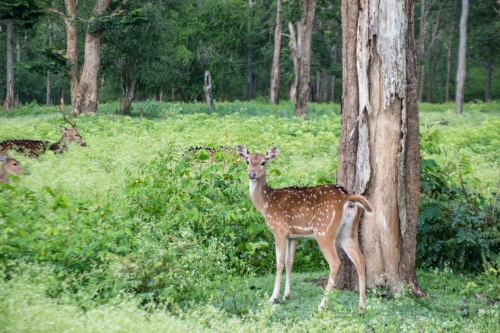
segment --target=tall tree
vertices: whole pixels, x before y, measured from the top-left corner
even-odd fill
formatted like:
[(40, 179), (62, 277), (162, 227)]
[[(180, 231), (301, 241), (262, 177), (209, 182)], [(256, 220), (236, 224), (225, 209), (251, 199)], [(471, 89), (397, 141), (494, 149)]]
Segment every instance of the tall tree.
[(462, 0), (462, 11), (459, 28), (460, 35), (458, 63), (457, 73), (456, 80), (457, 81), (455, 99), (455, 114), (462, 114), (463, 110), (464, 94), (464, 89), (466, 74), (466, 59), (467, 37), (467, 23), (469, 11), (469, 0)]
[(43, 14), (43, 2), (40, 0), (10, 0), (0, 2), (0, 19), (6, 20), (7, 25), (6, 38), (7, 43), (6, 48), (7, 52), (6, 56), (7, 90), (6, 96), (3, 107), (5, 109), (10, 109), (14, 104), (14, 71), (13, 50), (14, 28), (15, 22), (26, 28), (31, 28), (34, 24)]
[(317, 0), (301, 0), (302, 18), (297, 24), (297, 54), (299, 70), (298, 71), (297, 84), (296, 105), (295, 109), (296, 115), (305, 119), (307, 115), (307, 103), (309, 99), (310, 68), (311, 52), (311, 38), (314, 18), (315, 16), (316, 4)]
[[(342, 0), (343, 42), (343, 80), (342, 125), (340, 141), (337, 181), (353, 192), (367, 196), (376, 211), (372, 218), (364, 218), (361, 227), (362, 245), (365, 258), (368, 287), (387, 284), (393, 292), (400, 290), (404, 284), (408, 284), (415, 295), (426, 295), (418, 283), (415, 270), (416, 238), (419, 197), (419, 174), (420, 170), (418, 114), (416, 87), (416, 67), (414, 37), (413, 0), (380, 0), (375, 2)], [(352, 288), (356, 283), (352, 267), (343, 260), (343, 267), (336, 282), (338, 286)]]
[(274, 38), (274, 46), (273, 61), (271, 75), (270, 104), (278, 104), (279, 100), (280, 81), (279, 68), (281, 49), (281, 41), (282, 21), (281, 16), (282, 4), (283, 0), (277, 0), (277, 7), (276, 22)]
[[(69, 74), (71, 94), (71, 99), (74, 113), (78, 114), (96, 112), (98, 101), (98, 76), (101, 56), (100, 58), (101, 39), (105, 22), (111, 18), (121, 13), (122, 9), (118, 6), (113, 12), (105, 14), (110, 8), (111, 4), (111, 0), (95, 0), (91, 15), (87, 22), (84, 47), (84, 61), (81, 71), (79, 70), (78, 55), (78, 32), (76, 23), (78, 18), (77, 13), (78, 1), (72, 0), (64, 0), (65, 12), (53, 7), (47, 9), (59, 15), (64, 23), (66, 31), (66, 57), (70, 66)], [(127, 4), (127, 0), (123, 0), (123, 4)]]

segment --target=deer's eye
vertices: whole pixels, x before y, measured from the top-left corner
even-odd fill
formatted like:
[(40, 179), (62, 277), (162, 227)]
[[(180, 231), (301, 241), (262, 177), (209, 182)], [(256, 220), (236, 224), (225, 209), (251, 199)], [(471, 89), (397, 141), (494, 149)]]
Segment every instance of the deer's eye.
[(249, 165), (249, 161), (247, 159), (246, 161), (247, 165)]
[(13, 163), (14, 167), (15, 166), (19, 165), (17, 163)]
[(262, 164), (260, 165), (265, 166), (266, 162), (265, 161), (260, 163)]

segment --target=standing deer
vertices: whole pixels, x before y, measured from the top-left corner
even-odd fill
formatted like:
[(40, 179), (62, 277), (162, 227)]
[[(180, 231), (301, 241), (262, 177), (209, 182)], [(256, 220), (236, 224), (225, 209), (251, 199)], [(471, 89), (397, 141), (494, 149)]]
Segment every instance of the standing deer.
[[(366, 300), (365, 291), (365, 275), (364, 258), (358, 246), (358, 206), (371, 214), (373, 210), (371, 205), (362, 195), (351, 195), (339, 185), (330, 184), (311, 187), (291, 187), (279, 189), (273, 189), (266, 183), (266, 163), (274, 159), (278, 153), (278, 147), (271, 147), (266, 154), (251, 154), (245, 146), (237, 145), (237, 151), (240, 157), (248, 163), (248, 176), (250, 183), (250, 197), (254, 206), (265, 218), (266, 223), (274, 235), (276, 246), (276, 255), (277, 263), (275, 284), (273, 292), (269, 302), (276, 303), (280, 292), (280, 283), (283, 269), (286, 265), (286, 278), (285, 289), (283, 299), (290, 298), (290, 280), (296, 246), (296, 239), (301, 238), (316, 239), (323, 254), (329, 265), (330, 271), (328, 282), (326, 288), (327, 293), (333, 289), (341, 263), (336, 252), (335, 242), (337, 238), (342, 247), (356, 267), (358, 274), (360, 298), (358, 312), (362, 312)], [(328, 298), (325, 294), (317, 311), (322, 311), (327, 305)]]
[(70, 128), (59, 126), (60, 129), (63, 134), (59, 141), (52, 143), (48, 141), (34, 140), (7, 140), (0, 143), (0, 152), (5, 152), (12, 150), (33, 157), (38, 157), (46, 151), (48, 150), (52, 151), (56, 154), (61, 154), (69, 149), (69, 144), (73, 142), (78, 143), (81, 147), (86, 147), (86, 143), (79, 134), (76, 128), (76, 122), (73, 124), (65, 117), (63, 100), (61, 100), (60, 110), (61, 110), (63, 117), (72, 127)]
[(2, 163), (0, 171), (0, 182), (6, 183), (7, 179), (6, 178), (8, 174), (13, 174), (17, 175), (23, 172), (24, 169), (23, 169), (18, 161), (12, 158), (8, 158), (6, 154), (0, 154), (0, 162)]

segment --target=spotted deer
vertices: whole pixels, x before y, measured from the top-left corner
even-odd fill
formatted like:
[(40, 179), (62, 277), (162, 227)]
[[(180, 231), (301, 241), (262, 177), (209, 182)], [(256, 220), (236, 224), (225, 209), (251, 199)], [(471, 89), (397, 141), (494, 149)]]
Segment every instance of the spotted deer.
[(0, 182), (6, 183), (7, 181), (7, 175), (10, 174), (14, 174), (16, 175), (21, 174), (24, 170), (19, 162), (13, 158), (9, 158), (6, 154), (0, 154), (0, 162), (2, 163), (0, 171)]
[(62, 99), (61, 102), (60, 109), (64, 119), (72, 126), (70, 128), (59, 126), (59, 128), (63, 134), (59, 141), (52, 143), (48, 141), (34, 140), (7, 140), (0, 143), (0, 152), (4, 153), (8, 151), (14, 151), (33, 157), (38, 157), (46, 151), (48, 150), (52, 151), (56, 154), (61, 154), (69, 149), (69, 144), (74, 142), (83, 147), (86, 147), (86, 143), (79, 134), (76, 128), (76, 123), (71, 123), (66, 117), (64, 111), (64, 105)]
[[(277, 157), (278, 147), (272, 147), (264, 154), (255, 153), (251, 154), (245, 146), (237, 145), (238, 155), (248, 163), (248, 176), (250, 184), (250, 197), (254, 206), (264, 217), (267, 225), (274, 235), (276, 251), (276, 278), (273, 292), (269, 302), (277, 302), (280, 291), (280, 283), (284, 266), (286, 266), (286, 279), (283, 299), (290, 298), (290, 280), (296, 246), (296, 240), (300, 238), (316, 239), (330, 269), (329, 277), (326, 289), (327, 294), (333, 289), (341, 263), (337, 254), (335, 244), (337, 240), (356, 267), (358, 274), (360, 298), (358, 312), (362, 312), (366, 300), (365, 291), (365, 275), (364, 258), (358, 246), (358, 226), (359, 220), (358, 207), (370, 213), (374, 210), (371, 205), (363, 196), (350, 194), (341, 186), (332, 184), (309, 187), (291, 187), (276, 189), (267, 185), (265, 164)], [(317, 311), (322, 311), (327, 305), (328, 297), (325, 293)]]

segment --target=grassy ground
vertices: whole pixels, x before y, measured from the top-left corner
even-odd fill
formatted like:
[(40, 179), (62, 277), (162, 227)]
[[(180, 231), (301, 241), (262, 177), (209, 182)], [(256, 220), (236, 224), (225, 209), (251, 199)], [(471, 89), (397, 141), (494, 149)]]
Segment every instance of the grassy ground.
[[(417, 300), (406, 291), (395, 298), (388, 298), (383, 290), (369, 290), (366, 312), (362, 315), (357, 314), (358, 293), (354, 292), (333, 292), (327, 311), (321, 314), (316, 312), (323, 290), (313, 282), (326, 276), (325, 265), (311, 262), (322, 258), (313, 247), (299, 247), (296, 269), (293, 279), (291, 300), (275, 305), (266, 302), (272, 289), (274, 276), (232, 274), (215, 260), (231, 260), (229, 250), (240, 245), (222, 241), (193, 260), (209, 262), (188, 280), (172, 282), (189, 284), (189, 292), (164, 308), (161, 302), (155, 307), (117, 285), (124, 276), (104, 268), (112, 260), (122, 263), (138, 257), (142, 260), (161, 252), (165, 239), (155, 240), (145, 227), (133, 229), (141, 234), (129, 233), (139, 218), (129, 200), (132, 182), (154, 181), (163, 164), (175, 166), (169, 157), (181, 161), (188, 147), (199, 145), (212, 146), (244, 144), (252, 151), (265, 151), (271, 144), (280, 146), (280, 155), (269, 167), (268, 181), (274, 186), (311, 185), (335, 179), (340, 119), (339, 106), (311, 104), (308, 122), (293, 118), (293, 104), (285, 103), (275, 106), (253, 102), (216, 104), (216, 114), (206, 115), (204, 104), (170, 104), (147, 102), (142, 105), (146, 118), (139, 118), (139, 105), (134, 105), (131, 116), (116, 115), (116, 104), (101, 105), (97, 115), (79, 116), (77, 126), (88, 147), (73, 146), (66, 155), (46, 154), (37, 160), (15, 155), (29, 171), (29, 175), (13, 178), (4, 193), (17, 207), (0, 207), (0, 262), (3, 282), (0, 286), (0, 332), (183, 332), (187, 331), (242, 332), (288, 331), (293, 332), (488, 332), (500, 326), (498, 295), (499, 275), (495, 270), (468, 276), (449, 271), (419, 271), (419, 280), (429, 296)], [(454, 115), (452, 105), (420, 105), (421, 135), (439, 130), (441, 153), (429, 155), (443, 165), (457, 165), (466, 154), (474, 170), (463, 178), (467, 184), (486, 194), (496, 189), (500, 172), (500, 103), (467, 104), (463, 116)], [(56, 126), (65, 124), (56, 107), (47, 108), (30, 105), (0, 114), (0, 140), (20, 138), (56, 141), (61, 136)], [(230, 170), (241, 173), (245, 166), (230, 155), (213, 174), (207, 163), (191, 166), (179, 171), (196, 175), (226, 175)], [(99, 262), (103, 265), (89, 268), (86, 274), (69, 275), (61, 265), (79, 255), (89, 262)], [(246, 260), (261, 260), (260, 271), (273, 272), (274, 260), (271, 245), (267, 244), (262, 252), (251, 250)], [(127, 253), (118, 259), (100, 258), (95, 243), (127, 239), (113, 254)], [(231, 183), (237, 195), (246, 194), (248, 185), (243, 174)], [(44, 241), (53, 252), (53, 261), (41, 257), (40, 249)], [(242, 204), (234, 223), (251, 213)], [(250, 233), (255, 226), (250, 223), (247, 229), (230, 229), (231, 233)], [(67, 243), (78, 249), (79, 253), (67, 253)], [(194, 261), (186, 261), (185, 270), (198, 264)], [(111, 233), (109, 238), (95, 238), (105, 231)], [(197, 287), (203, 289), (201, 297), (194, 297)], [(225, 219), (222, 208), (214, 219)], [(13, 239), (20, 241), (14, 248), (8, 241)], [(180, 223), (187, 222), (185, 215), (180, 215)], [(229, 220), (222, 220), (221, 225), (229, 227)], [(163, 271), (164, 262), (159, 261), (159, 271)], [(112, 234), (124, 230), (125, 236)], [(174, 205), (178, 211), (186, 206)], [(171, 277), (158, 274), (164, 280)], [(234, 242), (238, 235), (229, 237)], [(144, 266), (135, 269), (140, 273)]]
[(177, 308), (164, 309), (140, 306), (135, 298), (125, 294), (113, 298), (102, 304), (92, 300), (92, 293), (75, 294), (69, 291), (61, 293), (57, 298), (48, 297), (54, 279), (50, 272), (32, 268), (25, 273), (3, 283), (0, 287), (0, 320), (3, 332), (182, 332), (188, 330), (199, 332), (350, 332), (493, 332), (500, 324), (500, 312), (497, 304), (479, 291), (489, 282), (486, 277), (463, 276), (447, 270), (443, 272), (434, 271), (418, 272), (419, 280), (428, 293), (427, 297), (416, 299), (407, 291), (394, 298), (388, 298), (383, 290), (368, 291), (367, 306), (362, 316), (357, 313), (358, 294), (354, 292), (332, 292), (327, 310), (319, 314), (315, 311), (322, 296), (322, 288), (314, 285), (314, 281), (325, 276), (327, 272), (300, 274), (294, 274), (292, 282), (292, 300), (273, 305), (266, 304), (267, 294), (272, 288), (273, 276), (234, 278), (230, 279), (213, 291), (213, 298), (206, 304), (194, 304), (181, 310)]

